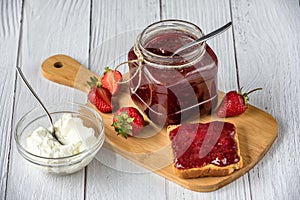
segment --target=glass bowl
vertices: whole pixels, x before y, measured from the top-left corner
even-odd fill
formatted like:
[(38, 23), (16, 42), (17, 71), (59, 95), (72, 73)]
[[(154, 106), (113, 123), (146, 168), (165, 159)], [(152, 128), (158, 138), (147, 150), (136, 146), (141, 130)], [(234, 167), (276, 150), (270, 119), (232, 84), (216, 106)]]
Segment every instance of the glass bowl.
[(79, 140), (83, 142), (84, 146), (83, 150), (75, 154), (68, 155), (61, 157), (45, 157), (29, 151), (27, 147), (26, 140), (33, 131), (40, 127), (50, 127), (49, 121), (44, 111), (41, 107), (37, 107), (30, 111), (21, 118), (19, 122), (18, 122), (14, 131), (14, 137), (18, 151), (21, 155), (24, 158), (34, 165), (46, 172), (53, 174), (65, 175), (77, 172), (90, 163), (102, 146), (105, 139), (103, 121), (100, 115), (93, 109), (87, 106), (76, 103), (62, 103), (64, 104), (51, 105), (47, 105), (47, 108), (52, 117), (54, 122), (61, 118), (63, 114), (68, 113), (75, 117), (79, 117), (82, 121), (84, 126), (94, 130), (94, 135), (96, 139), (88, 142), (84, 138), (79, 136)]

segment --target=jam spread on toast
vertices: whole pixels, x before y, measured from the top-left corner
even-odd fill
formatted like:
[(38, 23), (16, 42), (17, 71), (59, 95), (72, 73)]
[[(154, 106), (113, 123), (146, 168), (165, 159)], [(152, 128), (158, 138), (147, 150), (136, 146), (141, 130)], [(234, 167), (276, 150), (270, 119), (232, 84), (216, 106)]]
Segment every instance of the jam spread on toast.
[(216, 122), (212, 122), (204, 124), (200, 123), (196, 124), (184, 124), (170, 131), (169, 136), (172, 142), (172, 148), (173, 150), (175, 167), (179, 169), (183, 169), (198, 168), (211, 164), (221, 167), (239, 162), (240, 159), (238, 154), (236, 141), (234, 140), (235, 134), (235, 126), (228, 122), (214, 121)]

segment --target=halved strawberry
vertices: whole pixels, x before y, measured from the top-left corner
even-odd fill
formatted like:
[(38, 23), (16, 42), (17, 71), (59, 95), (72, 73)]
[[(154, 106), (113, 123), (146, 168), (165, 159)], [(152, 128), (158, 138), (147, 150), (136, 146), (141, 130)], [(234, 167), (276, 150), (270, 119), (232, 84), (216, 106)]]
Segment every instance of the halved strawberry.
[(122, 73), (117, 70), (113, 70), (106, 66), (104, 74), (101, 80), (102, 86), (110, 91), (112, 95), (115, 95), (119, 90), (119, 86), (118, 81), (119, 83), (122, 79)]
[(92, 104), (96, 106), (96, 107), (99, 111), (104, 113), (108, 113), (112, 111), (112, 106), (111, 99), (112, 95), (111, 95), (110, 91), (103, 87), (102, 87), (101, 83), (99, 83), (97, 78), (95, 77), (91, 77), (91, 82), (87, 82), (91, 87), (91, 89), (88, 94), (88, 99)]
[(125, 138), (129, 137), (127, 136), (129, 135), (134, 136), (136, 135), (140, 132), (144, 125), (144, 119), (143, 117), (137, 109), (133, 107), (122, 107), (116, 111), (113, 117), (113, 122), (112, 126), (114, 126), (118, 136), (120, 134)]

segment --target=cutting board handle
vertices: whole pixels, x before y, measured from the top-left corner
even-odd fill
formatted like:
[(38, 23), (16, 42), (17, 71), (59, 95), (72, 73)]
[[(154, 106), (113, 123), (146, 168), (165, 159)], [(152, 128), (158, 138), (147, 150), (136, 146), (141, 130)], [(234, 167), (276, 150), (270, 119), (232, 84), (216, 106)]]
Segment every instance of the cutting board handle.
[(99, 76), (92, 72), (80, 63), (71, 57), (66, 55), (58, 54), (59, 55), (55, 55), (48, 58), (43, 62), (41, 67), (42, 71), (42, 75), (46, 78), (54, 82), (61, 84), (78, 89), (84, 92), (88, 92), (89, 91), (89, 87), (87, 83), (90, 79), (90, 77), (95, 76), (99, 78)]

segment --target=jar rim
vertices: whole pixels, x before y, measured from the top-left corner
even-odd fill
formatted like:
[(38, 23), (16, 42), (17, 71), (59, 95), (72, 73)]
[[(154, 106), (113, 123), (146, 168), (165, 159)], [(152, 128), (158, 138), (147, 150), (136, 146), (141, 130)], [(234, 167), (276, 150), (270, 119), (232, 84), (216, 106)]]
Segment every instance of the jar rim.
[[(174, 30), (181, 30), (185, 31), (189, 33), (196, 38), (198, 37), (198, 38), (204, 35), (203, 31), (196, 25), (194, 23), (183, 20), (175, 19), (166, 19), (168, 20), (163, 20), (155, 22), (147, 26), (138, 36), (136, 40), (136, 43), (135, 48), (136, 48), (140, 51), (142, 51), (138, 53), (144, 54), (149, 57), (154, 57), (160, 59), (171, 60), (176, 57), (162, 55), (156, 54), (146, 49), (143, 43), (143, 38), (147, 35), (147, 31), (157, 31), (157, 29), (154, 29), (155, 27), (161, 25), (165, 23), (169, 23), (174, 26)], [(206, 47), (206, 42), (204, 42), (200, 44), (201, 49), (197, 48), (185, 54), (181, 55), (181, 56), (189, 58), (192, 57), (196, 58), (191, 59), (192, 60), (198, 60), (197, 58), (201, 58), (204, 53), (205, 45)], [(193, 62), (191, 63), (189, 62), (182, 65), (175, 65), (177, 66), (171, 65), (169, 67), (175, 68), (173, 67), (180, 68), (190, 66)], [(151, 63), (153, 62), (150, 63), (154, 65), (159, 68), (165, 68), (169, 66), (158, 64)], [(185, 26), (186, 30), (184, 30), (179, 26)], [(196, 57), (195, 57), (195, 53), (198, 56)], [(150, 29), (153, 28), (152, 30)]]
[(191, 22), (183, 20), (177, 19), (168, 19), (166, 20), (161, 20), (153, 23), (149, 25), (142, 31), (140, 35), (143, 36), (148, 29), (152, 27), (161, 23), (172, 22), (177, 22), (190, 25), (194, 27), (195, 29), (199, 29), (196, 31), (198, 31), (203, 35), (204, 35), (203, 31), (195, 24)]

